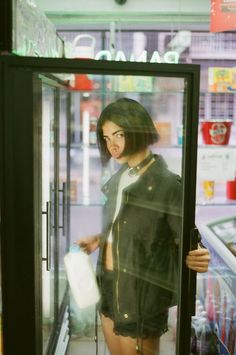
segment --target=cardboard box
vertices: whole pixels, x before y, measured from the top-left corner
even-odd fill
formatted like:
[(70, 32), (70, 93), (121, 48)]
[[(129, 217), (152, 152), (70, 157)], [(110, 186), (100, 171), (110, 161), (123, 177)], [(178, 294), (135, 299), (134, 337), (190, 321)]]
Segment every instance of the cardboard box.
[(235, 92), (236, 90), (236, 68), (213, 67), (212, 67), (208, 68), (208, 91), (211, 92), (215, 93), (220, 92)]

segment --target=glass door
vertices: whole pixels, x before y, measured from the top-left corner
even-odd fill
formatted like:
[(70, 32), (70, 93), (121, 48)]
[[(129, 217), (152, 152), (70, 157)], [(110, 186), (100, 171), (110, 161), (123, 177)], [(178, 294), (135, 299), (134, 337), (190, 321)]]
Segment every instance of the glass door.
[(48, 85), (42, 85), (42, 92), (42, 161), (42, 214), (42, 327), (43, 349), (43, 354), (46, 354), (49, 342), (55, 323), (55, 305), (56, 301), (55, 294), (55, 279), (56, 275), (55, 260), (55, 255), (56, 227), (55, 221), (57, 213), (56, 195), (55, 191), (56, 185), (56, 164), (55, 160), (56, 156), (56, 136), (57, 132), (56, 115), (56, 111), (55, 107), (56, 103), (56, 89)]
[(58, 296), (59, 298), (58, 303), (60, 308), (63, 301), (67, 287), (67, 281), (64, 264), (64, 257), (68, 249), (69, 235), (69, 208), (69, 195), (70, 187), (69, 183), (70, 177), (70, 125), (70, 93), (64, 89), (60, 88), (58, 92), (59, 98), (59, 156), (58, 161), (59, 177), (59, 181), (58, 183), (59, 187), (58, 191), (59, 199), (59, 225), (58, 248), (58, 254), (59, 271), (58, 286), (59, 290)]
[[(17, 187), (17, 197), (22, 199), (27, 195), (31, 203), (21, 210), (21, 228), (25, 227), (27, 211), (34, 206), (35, 215), (30, 222), (34, 232), (25, 236), (25, 247), (35, 262), (43, 262), (43, 272), (35, 272), (27, 290), (23, 290), (22, 298), (28, 292), (35, 303), (35, 294), (44, 295), (37, 298), (37, 304), (44, 309), (45, 319), (40, 319), (33, 310), (34, 319), (25, 319), (25, 326), (27, 330), (35, 324), (34, 335), (38, 337), (39, 344), (48, 344), (49, 332), (42, 336), (42, 331), (47, 318), (50, 329), (54, 320), (50, 304), (57, 302), (56, 295), (59, 289), (59, 301), (64, 297), (61, 290), (65, 289), (64, 272), (61, 263), (66, 244), (64, 239), (63, 222), (65, 215), (63, 200), (68, 192), (63, 189), (67, 162), (63, 150), (65, 139), (65, 106), (66, 99), (63, 92), (60, 93), (60, 108), (54, 116), (59, 118), (55, 126), (54, 118), (50, 115), (51, 109), (45, 107), (42, 116), (38, 115), (38, 126), (42, 119), (45, 151), (44, 176), (40, 175), (37, 163), (41, 159), (40, 150), (35, 149), (35, 138), (38, 132), (32, 119), (36, 113), (33, 103), (37, 98), (32, 78), (36, 75), (58, 77), (65, 82), (73, 97), (74, 111), (73, 141), (72, 160), (73, 168), (72, 172), (73, 184), (76, 191), (71, 212), (71, 242), (81, 237), (95, 232), (100, 233), (102, 226), (102, 212), (105, 208), (109, 214), (109, 206), (101, 188), (105, 181), (120, 168), (113, 160), (103, 169), (100, 163), (95, 132), (98, 118), (105, 107), (120, 98), (128, 98), (136, 101), (144, 107), (151, 117), (160, 139), (150, 147), (161, 170), (175, 182), (175, 187), (167, 184), (163, 174), (161, 178), (158, 171), (153, 183), (158, 180), (161, 188), (154, 191), (151, 183), (146, 186), (150, 198), (149, 202), (141, 200), (140, 189), (133, 191), (134, 204), (137, 208), (136, 213), (136, 222), (133, 226), (135, 239), (129, 239), (129, 243), (143, 251), (143, 257), (126, 267), (121, 262), (118, 266), (119, 280), (128, 280), (130, 275), (135, 276), (136, 281), (154, 292), (161, 288), (163, 297), (161, 305), (168, 316), (168, 331), (161, 338), (161, 354), (167, 347), (172, 354), (190, 354), (191, 316), (194, 312), (195, 290), (195, 275), (185, 267), (185, 255), (196, 243), (194, 230), (197, 130), (199, 78), (199, 67), (192, 65), (182, 65), (114, 62), (88, 60), (1, 58), (2, 68), (4, 68), (5, 92), (9, 94), (9, 103), (14, 110), (5, 105), (1, 112), (6, 111), (8, 135), (3, 139), (6, 147), (11, 147), (18, 162), (24, 164), (25, 171), (19, 171), (20, 179), (13, 179)], [(5, 244), (8, 245), (10, 239), (16, 250), (20, 246), (14, 230), (10, 233), (7, 228), (9, 221), (3, 213), (4, 219)], [(60, 121), (61, 127), (57, 140), (60, 159), (52, 159), (55, 142), (50, 125), (53, 124), (55, 130)], [(42, 183), (43, 189), (43, 212), (50, 212), (42, 217), (37, 207), (41, 197), (35, 192)], [(10, 139), (10, 127), (17, 127), (19, 132), (25, 137), (24, 142)], [(156, 298), (152, 303), (146, 302), (144, 307), (149, 314), (151, 309), (159, 313), (160, 299)], [(32, 341), (28, 346), (29, 354), (43, 354), (43, 350)], [(56, 311), (53, 329), (50, 338), (57, 341), (59, 319)], [(41, 252), (37, 246), (41, 239), (41, 235), (37, 229), (38, 223), (43, 219), (44, 239)], [(15, 168), (16, 159), (5, 162), (4, 169), (5, 176)], [(151, 225), (155, 244), (152, 249), (145, 231)], [(14, 199), (14, 208), (18, 211), (20, 205), (12, 192), (10, 196), (4, 195), (4, 200)], [(18, 93), (22, 82), (27, 83), (26, 90), (19, 101)], [(55, 275), (60, 280), (53, 293), (51, 280)], [(129, 245), (121, 251), (126, 253), (127, 260), (133, 258)], [(13, 272), (10, 276), (9, 285), (18, 277), (24, 277)], [(25, 135), (24, 130), (26, 126), (31, 130), (31, 139)], [(54, 184), (52, 169), (60, 172)], [(33, 188), (34, 193), (29, 194), (25, 178)], [(49, 89), (45, 102), (52, 101), (52, 93)], [(160, 226), (165, 222), (165, 234), (158, 233)], [(83, 343), (78, 342), (78, 352), (83, 350)], [(11, 298), (16, 300), (16, 296), (8, 287)], [(13, 333), (18, 341), (19, 333), (15, 328)], [(21, 123), (15, 113), (16, 107), (20, 114)], [(122, 315), (126, 321), (130, 309)], [(31, 160), (27, 160), (27, 151), (31, 152)], [(95, 265), (98, 255), (94, 254), (93, 259)], [(61, 254), (57, 260), (58, 244)], [(6, 347), (10, 345), (6, 334)], [(50, 354), (56, 349), (52, 345)], [(136, 235), (141, 237), (135, 243)], [(5, 204), (1, 204), (5, 214)], [(154, 224), (150, 224), (148, 220), (154, 220)], [(15, 264), (21, 260), (15, 259)], [(51, 219), (52, 223), (45, 223)], [(48, 290), (47, 295), (42, 292)], [(43, 280), (41, 286), (39, 280)]]
[[(42, 108), (42, 132), (40, 146), (42, 145), (42, 155), (41, 159), (42, 171), (42, 331), (43, 353), (53, 352), (55, 348), (55, 339), (53, 340), (54, 334), (61, 331), (63, 327), (63, 318), (65, 310), (65, 306), (68, 304), (67, 285), (63, 259), (68, 248), (69, 232), (69, 198), (68, 194), (69, 188), (69, 137), (70, 109), (69, 105), (70, 93), (63, 86), (56, 77), (49, 77), (45, 75), (36, 75), (34, 79), (38, 81), (38, 86), (42, 88), (42, 98), (41, 102)], [(62, 338), (67, 333), (64, 328)]]

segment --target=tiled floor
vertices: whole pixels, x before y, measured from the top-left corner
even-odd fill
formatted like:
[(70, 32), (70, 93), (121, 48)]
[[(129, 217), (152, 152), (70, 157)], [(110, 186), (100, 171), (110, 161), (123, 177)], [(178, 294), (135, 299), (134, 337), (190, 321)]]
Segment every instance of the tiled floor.
[[(79, 338), (73, 337), (70, 342), (69, 347), (67, 353), (67, 355), (95, 355), (96, 353), (96, 348), (95, 343), (92, 338), (87, 337)], [(175, 345), (173, 339), (173, 332), (169, 331), (161, 337), (161, 349), (160, 354), (163, 355), (174, 355), (175, 353)], [(98, 355), (109, 355), (109, 353), (105, 345), (101, 332), (99, 332), (99, 337), (98, 335), (99, 340), (98, 347)]]

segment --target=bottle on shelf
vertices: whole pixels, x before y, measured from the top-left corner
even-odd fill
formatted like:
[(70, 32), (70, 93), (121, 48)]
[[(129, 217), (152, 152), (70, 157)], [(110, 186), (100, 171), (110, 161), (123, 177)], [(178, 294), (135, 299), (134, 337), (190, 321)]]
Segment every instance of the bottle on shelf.
[(231, 305), (230, 310), (230, 318), (229, 331), (227, 344), (230, 354), (234, 354), (235, 352), (236, 344), (236, 315), (234, 305)]
[(203, 180), (202, 184), (203, 188), (204, 200), (207, 202), (212, 201), (215, 195), (215, 181), (213, 180)]
[(90, 118), (90, 122), (89, 137), (89, 141), (90, 145), (96, 145), (97, 141), (96, 131), (97, 125), (97, 118), (95, 116), (91, 116)]
[(214, 355), (218, 354), (217, 349), (217, 337), (214, 331), (209, 323), (208, 316), (206, 311), (203, 311), (201, 314), (198, 333), (199, 331), (199, 337), (197, 345), (197, 354), (202, 355)]
[(221, 339), (223, 343), (226, 343), (226, 336), (227, 338), (226, 329), (226, 322), (227, 318), (226, 320), (227, 314), (227, 297), (225, 293), (223, 300), (223, 303), (222, 318), (221, 336)]
[(232, 200), (236, 200), (236, 175), (235, 173), (235, 178), (234, 180), (230, 180), (226, 181), (226, 195), (227, 199)]

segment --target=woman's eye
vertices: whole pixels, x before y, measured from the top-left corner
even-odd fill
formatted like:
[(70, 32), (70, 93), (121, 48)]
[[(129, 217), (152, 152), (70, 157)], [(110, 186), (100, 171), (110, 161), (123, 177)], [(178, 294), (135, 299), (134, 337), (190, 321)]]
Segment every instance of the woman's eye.
[(124, 137), (124, 133), (117, 133), (116, 135), (116, 139), (117, 137), (119, 139)]

